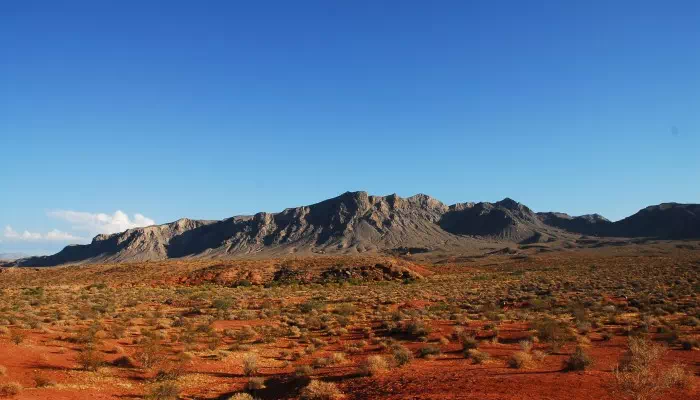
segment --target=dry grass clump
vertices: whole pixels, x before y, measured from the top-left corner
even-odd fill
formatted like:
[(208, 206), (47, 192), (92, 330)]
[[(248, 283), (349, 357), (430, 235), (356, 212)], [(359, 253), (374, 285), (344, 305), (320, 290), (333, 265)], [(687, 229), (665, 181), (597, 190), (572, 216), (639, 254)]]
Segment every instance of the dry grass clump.
[(441, 349), (437, 346), (432, 345), (428, 345), (428, 346), (423, 347), (420, 349), (418, 354), (420, 358), (426, 358), (431, 359), (436, 357), (441, 354)]
[(295, 368), (295, 375), (298, 377), (304, 377), (309, 376), (314, 373), (313, 372), (314, 370), (312, 366), (305, 364), (301, 365), (297, 365)]
[(539, 340), (550, 344), (553, 351), (558, 351), (567, 342), (571, 341), (573, 337), (567, 325), (563, 322), (554, 319), (550, 317), (544, 317), (534, 322), (533, 327), (536, 331), (537, 336)]
[(326, 382), (316, 380), (312, 380), (301, 392), (300, 399), (305, 400), (335, 400), (343, 398), (344, 396), (334, 383)]
[(347, 363), (348, 361), (344, 353), (338, 352), (334, 352), (329, 359), (331, 365), (338, 365)]
[(613, 372), (618, 391), (624, 395), (635, 400), (647, 400), (656, 398), (668, 389), (672, 387), (686, 388), (690, 386), (691, 380), (684, 368), (677, 365), (667, 369), (661, 368), (660, 361), (666, 351), (665, 347), (651, 342), (642, 337), (630, 337), (627, 351)]
[(257, 354), (253, 353), (247, 353), (244, 358), (243, 363), (243, 371), (246, 376), (251, 376), (257, 374), (258, 370), (258, 358)]
[(511, 368), (520, 369), (529, 367), (532, 362), (532, 358), (530, 354), (523, 351), (517, 351), (510, 356), (507, 361), (507, 365)]
[(175, 400), (179, 398), (180, 393), (180, 389), (175, 382), (168, 381), (168, 382), (159, 383), (153, 386), (145, 397), (148, 400)]
[(680, 389), (691, 389), (693, 385), (693, 378), (691, 373), (683, 366), (679, 364), (675, 364), (666, 371), (666, 379), (667, 383), (670, 387), (674, 387)]
[(523, 340), (519, 342), (519, 346), (523, 352), (530, 353), (533, 347), (533, 342), (529, 340)]
[(10, 333), (10, 338), (12, 342), (16, 345), (19, 345), (24, 342), (26, 338), (26, 334), (24, 332), (17, 330), (12, 330)]
[(490, 355), (488, 353), (475, 349), (471, 349), (466, 352), (465, 357), (470, 359), (472, 360), (474, 364), (481, 364), (485, 361), (490, 359)]
[(94, 371), (104, 364), (104, 359), (102, 355), (99, 351), (92, 347), (87, 347), (81, 351), (78, 355), (76, 359), (77, 361), (84, 370), (90, 371)]
[(260, 390), (265, 388), (265, 378), (261, 377), (250, 377), (248, 381), (246, 386), (248, 390), (252, 391), (256, 390)]
[(547, 356), (547, 353), (544, 352), (539, 350), (535, 350), (530, 354), (532, 354), (532, 358), (536, 361), (540, 362), (544, 360)]
[(383, 356), (378, 355), (368, 356), (360, 366), (360, 371), (363, 375), (374, 376), (388, 370), (389, 366), (386, 360)]
[(157, 339), (153, 338), (146, 338), (142, 343), (140, 348), (134, 355), (135, 359), (140, 363), (143, 368), (149, 369), (154, 367), (162, 362), (164, 358), (162, 350), (162, 347)]
[(14, 396), (20, 393), (23, 389), (22, 385), (16, 382), (9, 382), (7, 383), (0, 384), (0, 397), (9, 397)]
[(413, 353), (409, 349), (404, 346), (400, 345), (396, 345), (392, 347), (392, 356), (396, 365), (396, 366), (400, 367), (409, 364), (413, 359)]
[(476, 349), (479, 344), (478, 340), (473, 335), (469, 334), (464, 331), (460, 331), (458, 335), (459, 342), (462, 346), (462, 349), (465, 354), (471, 349)]

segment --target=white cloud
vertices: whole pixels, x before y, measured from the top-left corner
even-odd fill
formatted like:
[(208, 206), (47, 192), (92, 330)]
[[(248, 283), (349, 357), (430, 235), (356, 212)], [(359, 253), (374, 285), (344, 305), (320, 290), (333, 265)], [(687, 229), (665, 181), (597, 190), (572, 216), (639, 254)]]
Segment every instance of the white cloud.
[(101, 213), (94, 213), (65, 210), (56, 210), (46, 213), (51, 217), (63, 220), (73, 224), (73, 229), (79, 231), (88, 232), (92, 234), (100, 234), (98, 233), (109, 234), (122, 232), (128, 229), (154, 225), (156, 221), (136, 212), (131, 219), (126, 213), (118, 210), (112, 215)]
[(13, 229), (11, 226), (7, 225), (4, 229), (4, 237), (8, 238), (9, 239), (15, 238), (19, 238), (20, 235), (15, 231)]
[(78, 241), (83, 239), (66, 232), (55, 229), (45, 234), (38, 233), (25, 230), (21, 233), (17, 232), (8, 224), (4, 229), (4, 236), (6, 239), (28, 241), (48, 240), (53, 241)]
[(83, 238), (69, 234), (71, 233), (61, 231), (57, 229), (53, 229), (52, 231), (48, 232), (45, 236), (46, 240), (67, 241), (76, 241), (83, 240)]

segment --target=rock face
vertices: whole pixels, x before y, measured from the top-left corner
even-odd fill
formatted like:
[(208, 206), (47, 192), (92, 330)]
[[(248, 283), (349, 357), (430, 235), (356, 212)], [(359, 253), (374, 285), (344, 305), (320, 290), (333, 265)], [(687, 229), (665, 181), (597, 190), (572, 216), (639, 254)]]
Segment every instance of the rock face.
[(278, 213), (259, 213), (252, 216), (238, 216), (219, 221), (202, 221), (183, 219), (167, 224), (131, 229), (121, 233), (96, 236), (89, 245), (70, 245), (56, 255), (25, 258), (13, 263), (22, 266), (49, 266), (70, 263), (101, 262), (131, 262), (189, 257), (213, 258), (257, 254), (272, 256), (293, 253), (352, 253), (410, 248), (414, 250), (444, 248), (458, 249), (481, 240), (527, 243), (546, 241), (571, 234), (632, 236), (653, 236), (675, 238), (700, 237), (698, 205), (665, 204), (647, 208), (624, 220), (613, 223), (598, 215), (574, 217), (559, 213), (535, 213), (527, 207), (509, 198), (495, 203), (461, 203), (448, 206), (429, 196), (421, 194), (406, 198), (395, 195), (373, 197), (365, 192), (348, 192), (313, 205), (287, 209)]

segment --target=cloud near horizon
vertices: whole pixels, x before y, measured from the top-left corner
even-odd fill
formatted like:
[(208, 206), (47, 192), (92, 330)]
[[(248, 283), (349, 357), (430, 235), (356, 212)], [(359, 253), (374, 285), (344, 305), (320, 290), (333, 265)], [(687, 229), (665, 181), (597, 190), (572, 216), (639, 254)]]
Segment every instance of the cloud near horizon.
[(92, 236), (99, 234), (110, 234), (122, 232), (128, 229), (154, 225), (156, 221), (136, 212), (132, 217), (120, 210), (111, 215), (103, 213), (94, 213), (65, 210), (54, 210), (47, 212), (47, 216), (67, 222), (72, 224), (72, 230), (86, 233), (79, 236), (74, 233), (53, 229), (45, 233), (33, 232), (27, 230), (17, 231), (10, 225), (6, 225), (2, 233), (2, 238), (8, 242), (37, 242), (41, 241), (52, 242), (88, 242)]
[(155, 221), (139, 213), (135, 213), (132, 218), (121, 210), (117, 210), (113, 215), (102, 213), (96, 213), (82, 212), (67, 210), (56, 210), (47, 212), (47, 216), (72, 223), (72, 229), (77, 231), (88, 232), (93, 235), (100, 234), (110, 234), (122, 232), (128, 229), (155, 225)]
[(4, 238), (12, 240), (29, 241), (49, 240), (50, 241), (77, 241), (85, 239), (66, 232), (61, 231), (57, 229), (54, 229), (45, 234), (43, 234), (36, 232), (32, 232), (25, 230), (21, 233), (14, 230), (10, 225), (6, 225), (4, 229), (3, 236)]

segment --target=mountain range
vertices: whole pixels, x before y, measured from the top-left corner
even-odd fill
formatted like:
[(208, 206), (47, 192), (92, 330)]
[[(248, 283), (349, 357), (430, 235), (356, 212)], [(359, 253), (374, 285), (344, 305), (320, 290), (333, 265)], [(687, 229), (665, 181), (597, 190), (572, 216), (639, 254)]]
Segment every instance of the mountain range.
[(5, 265), (28, 266), (51, 266), (69, 263), (120, 262), (135, 262), (182, 258), (215, 258), (249, 256), (281, 256), (291, 254), (388, 252), (397, 250), (426, 252), (440, 250), (458, 252), (470, 248), (486, 248), (509, 243), (525, 244), (576, 240), (582, 236), (671, 239), (700, 238), (700, 204), (665, 203), (645, 208), (633, 215), (617, 222), (612, 222), (597, 214), (574, 216), (556, 212), (535, 213), (528, 207), (509, 198), (493, 203), (485, 202), (448, 205), (424, 194), (403, 198), (396, 195), (373, 196), (363, 192), (347, 192), (339, 196), (312, 205), (287, 209), (278, 213), (260, 213), (250, 216), (237, 216), (221, 220), (193, 220), (185, 218), (170, 223), (126, 230), (120, 233), (96, 236), (90, 244), (68, 246), (58, 253), (48, 256), (22, 258)]

